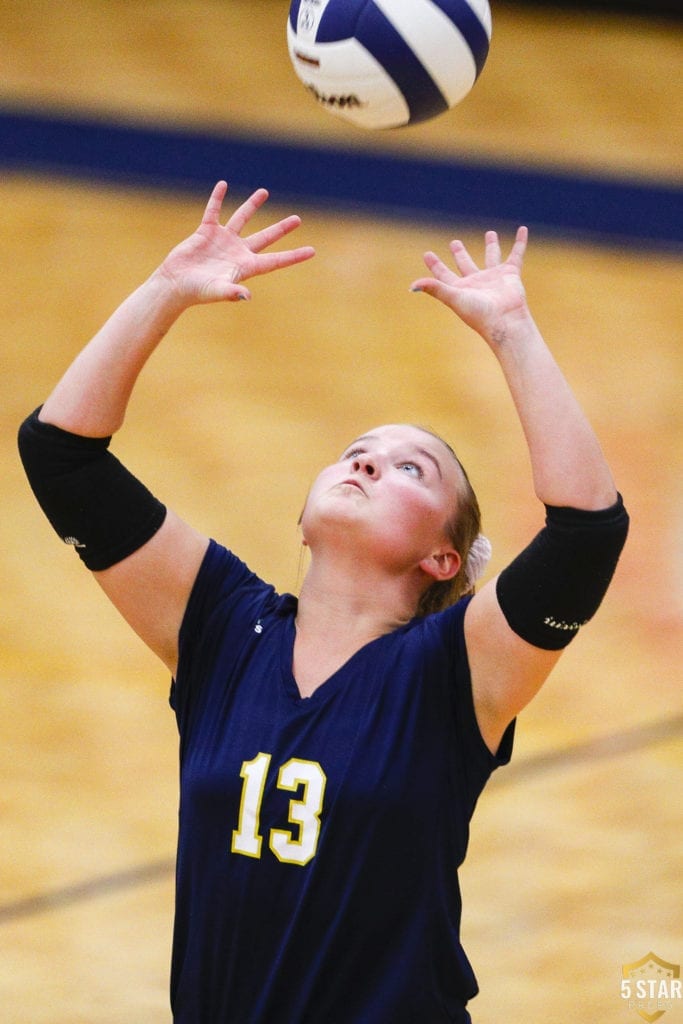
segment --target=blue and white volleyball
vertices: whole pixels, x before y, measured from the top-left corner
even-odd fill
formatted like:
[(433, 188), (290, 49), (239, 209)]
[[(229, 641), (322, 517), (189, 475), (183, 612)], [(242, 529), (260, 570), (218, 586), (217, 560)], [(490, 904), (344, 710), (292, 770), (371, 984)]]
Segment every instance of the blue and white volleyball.
[(492, 22), (488, 0), (291, 0), (287, 27), (288, 49), (295, 72), (320, 105), (332, 113), (366, 129), (395, 128), (426, 121), (455, 106), (470, 92), (488, 57)]

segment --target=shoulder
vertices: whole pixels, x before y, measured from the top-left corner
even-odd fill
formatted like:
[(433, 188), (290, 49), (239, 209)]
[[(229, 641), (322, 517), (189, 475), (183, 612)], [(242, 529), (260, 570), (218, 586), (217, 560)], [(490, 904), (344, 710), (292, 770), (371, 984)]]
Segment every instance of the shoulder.
[(465, 635), (465, 616), (471, 598), (466, 597), (444, 610), (415, 619), (402, 630), (397, 630), (395, 642), (395, 658), (403, 670), (426, 682), (430, 690), (438, 689), (451, 707), (457, 706), (470, 691), (470, 674)]
[(231, 551), (212, 540), (209, 544), (191, 593), (179, 633), (179, 659), (173, 687), (173, 707), (182, 712), (213, 676), (222, 679), (222, 685), (249, 646), (260, 634), (260, 621), (285, 607), (288, 595), (280, 596), (273, 586), (265, 582)]
[(242, 608), (260, 607), (267, 598), (277, 598), (274, 587), (263, 580), (230, 550), (211, 539), (206, 551), (189, 598), (181, 629), (181, 639), (207, 619), (218, 615), (225, 619)]
[(440, 650), (449, 657), (457, 657), (465, 654), (465, 621), (467, 609), (472, 599), (470, 594), (447, 608), (441, 611), (413, 620), (414, 640), (421, 645), (426, 654), (431, 650)]
[(434, 671), (440, 679), (448, 697), (448, 704), (457, 734), (458, 748), (463, 754), (463, 770), (475, 789), (480, 788), (492, 770), (507, 763), (511, 757), (514, 732), (513, 716), (508, 719), (498, 735), (493, 737), (486, 730), (479, 707), (480, 701), (477, 691), (477, 658), (471, 659), (471, 636), (468, 628), (471, 611), (475, 597), (468, 595), (443, 611), (427, 616), (419, 622), (423, 654), (431, 675)]

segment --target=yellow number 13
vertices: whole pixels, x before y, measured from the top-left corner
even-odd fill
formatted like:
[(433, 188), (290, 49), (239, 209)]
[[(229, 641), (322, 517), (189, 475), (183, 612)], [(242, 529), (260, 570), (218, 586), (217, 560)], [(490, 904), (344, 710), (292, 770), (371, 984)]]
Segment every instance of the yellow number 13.
[[(320, 832), (320, 818), (327, 778), (318, 762), (291, 758), (279, 770), (277, 788), (294, 792), (303, 787), (302, 799), (291, 799), (289, 805), (289, 822), (296, 827), (296, 831), (271, 828), (269, 835), (269, 847), (280, 861), (303, 866), (315, 856)], [(261, 853), (260, 814), (267, 773), (272, 755), (260, 752), (253, 760), (243, 762), (240, 775), (243, 780), (238, 827), (232, 834), (231, 852), (259, 859)]]

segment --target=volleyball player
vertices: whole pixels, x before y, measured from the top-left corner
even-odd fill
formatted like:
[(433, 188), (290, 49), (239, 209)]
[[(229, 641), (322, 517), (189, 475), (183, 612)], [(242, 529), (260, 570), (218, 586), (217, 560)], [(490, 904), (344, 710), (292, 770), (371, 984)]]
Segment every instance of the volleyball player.
[(215, 187), (200, 225), (120, 307), (76, 359), (46, 401), (20, 428), (20, 448), (33, 490), (58, 534), (74, 547), (112, 601), (172, 674), (171, 700), (180, 731), (180, 814), (171, 998), (176, 1024), (464, 1024), (478, 985), (459, 938), (461, 906), (457, 870), (466, 853), (470, 818), (490, 772), (510, 759), (515, 718), (539, 690), (561, 653), (602, 601), (626, 536), (628, 519), (600, 446), (530, 315), (520, 275), (528, 232), (520, 227), (508, 258), (503, 260), (496, 232), (486, 232), (484, 267), (480, 269), (460, 242), (450, 244), (455, 270), (428, 252), (426, 275), (412, 287), (435, 297), (483, 337), (497, 358), (518, 412), (530, 454), (535, 492), (546, 513), (536, 538), (498, 576), (473, 593), (487, 555), (475, 496), (462, 466), (444, 441), (416, 425), (394, 424), (367, 428), (315, 478), (300, 521), (311, 558), (299, 597), (278, 593), (220, 544), (202, 535), (163, 505), (108, 452), (110, 437), (121, 426), (133, 387), (148, 357), (181, 313), (192, 304), (249, 298), (245, 280), (308, 260), (314, 250), (264, 251), (300, 224), (296, 216), (242, 237), (251, 218), (268, 196), (259, 189), (222, 225), (220, 216), (227, 185)]

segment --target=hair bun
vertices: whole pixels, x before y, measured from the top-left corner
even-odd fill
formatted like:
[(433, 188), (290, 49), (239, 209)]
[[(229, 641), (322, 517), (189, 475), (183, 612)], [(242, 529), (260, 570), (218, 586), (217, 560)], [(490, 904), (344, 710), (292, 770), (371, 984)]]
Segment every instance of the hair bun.
[(489, 541), (484, 535), (480, 533), (473, 542), (466, 558), (465, 565), (465, 576), (469, 588), (472, 588), (481, 577), (485, 571), (492, 554), (492, 547)]

